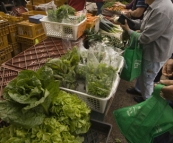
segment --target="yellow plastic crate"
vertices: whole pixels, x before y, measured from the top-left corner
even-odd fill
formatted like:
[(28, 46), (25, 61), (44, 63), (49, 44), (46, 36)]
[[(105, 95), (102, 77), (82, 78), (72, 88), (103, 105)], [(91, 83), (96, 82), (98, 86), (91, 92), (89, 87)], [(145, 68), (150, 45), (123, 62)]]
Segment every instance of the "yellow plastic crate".
[(41, 23), (39, 24), (31, 23), (27, 20), (25, 21), (23, 21), (17, 24), (17, 28), (18, 36), (21, 36), (27, 38), (34, 38), (38, 36), (39, 35), (44, 34), (44, 30), (42, 25)]
[(21, 44), (18, 44), (17, 42), (15, 43), (10, 44), (12, 45), (13, 51), (12, 56), (15, 56), (21, 52), (22, 52), (20, 45)]
[(30, 45), (22, 43), (21, 44), (21, 50), (24, 51), (29, 48), (33, 46), (35, 44)]
[(46, 0), (33, 0), (33, 4), (35, 5), (42, 4), (46, 3)]
[(3, 48), (8, 46), (8, 42), (7, 35), (3, 35), (5, 36), (0, 36), (0, 50), (3, 49)]
[(2, 49), (0, 49), (0, 65), (6, 61), (12, 58), (11, 53), (13, 50), (12, 51), (12, 46), (10, 45)]
[(46, 0), (46, 3), (53, 1), (51, 0)]
[(0, 28), (3, 28), (8, 26), (8, 20), (4, 19), (5, 18), (0, 17)]
[(41, 34), (43, 35), (40, 35), (34, 38), (26, 38), (21, 36), (17, 36), (17, 42), (19, 43), (23, 43), (28, 45), (32, 45), (37, 44), (42, 41), (46, 39), (47, 38), (45, 34)]
[(17, 27), (16, 24), (11, 24), (9, 25), (8, 26), (9, 32), (16, 32), (17, 31)]
[(36, 14), (46, 15), (46, 12), (44, 11), (27, 11), (29, 12), (22, 13), (22, 18), (23, 16), (24, 20), (28, 20), (29, 18), (29, 16), (38, 15)]
[(30, 2), (29, 4), (26, 4), (26, 8), (30, 11), (33, 10), (33, 6)]
[(13, 43), (18, 42), (16, 40), (17, 32), (12, 32), (8, 34), (8, 41), (9, 43)]
[(60, 6), (64, 4), (67, 0), (54, 0), (54, 4), (59, 7)]
[(8, 26), (5, 27), (1, 28), (0, 29), (0, 36), (3, 36), (8, 34), (9, 33)]

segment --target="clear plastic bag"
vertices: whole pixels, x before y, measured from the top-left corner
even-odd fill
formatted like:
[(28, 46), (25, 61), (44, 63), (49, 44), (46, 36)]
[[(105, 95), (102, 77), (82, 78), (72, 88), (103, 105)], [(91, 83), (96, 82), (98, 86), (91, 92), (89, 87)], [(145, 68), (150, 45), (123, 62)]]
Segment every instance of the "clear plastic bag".
[(62, 45), (64, 49), (68, 50), (72, 49), (71, 41), (68, 39), (62, 39)]
[(80, 41), (79, 46), (78, 50), (79, 48), (80, 59), (80, 63), (82, 64), (86, 64), (87, 60), (88, 52), (87, 48), (86, 50), (85, 47), (83, 45), (83, 41)]

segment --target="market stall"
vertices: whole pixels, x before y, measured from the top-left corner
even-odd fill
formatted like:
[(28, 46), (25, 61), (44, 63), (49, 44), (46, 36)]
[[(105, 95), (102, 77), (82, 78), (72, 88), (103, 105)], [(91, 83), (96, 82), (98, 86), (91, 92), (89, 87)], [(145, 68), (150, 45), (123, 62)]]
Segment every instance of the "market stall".
[[(21, 45), (22, 52), (14, 56), (3, 61), (0, 70), (1, 74), (0, 81), (0, 94), (2, 99), (0, 103), (0, 116), (3, 122), (8, 122), (2, 126), (7, 135), (10, 128), (14, 128), (14, 134), (19, 137), (17, 133), (20, 125), (23, 138), (20, 141), (24, 138), (29, 141), (30, 139), (26, 134), (26, 127), (32, 129), (27, 133), (35, 139), (47, 141), (54, 138), (56, 140), (61, 139), (62, 143), (72, 139), (75, 143), (82, 142), (86, 143), (95, 142), (107, 142), (111, 129), (111, 125), (103, 122), (97, 121), (103, 119), (109, 109), (119, 84), (121, 71), (124, 65), (124, 60), (122, 56), (124, 45), (120, 38), (122, 33), (121, 28), (107, 20), (104, 16), (93, 16), (85, 11), (77, 12), (73, 11), (70, 7), (63, 6), (55, 11), (51, 10), (47, 11), (47, 16), (38, 17), (28, 16), (29, 20), (20, 22), (16, 24), (17, 28), (17, 37), (15, 40)], [(62, 125), (63, 130), (61, 130), (60, 136), (56, 138), (49, 134), (54, 134), (56, 129)], [(41, 131), (39, 137), (32, 135), (33, 131), (37, 132), (36, 126), (47, 129)], [(71, 12), (61, 17), (61, 13), (64, 9)], [(7, 108), (15, 107), (13, 110), (4, 110), (5, 106)], [(34, 115), (35, 111), (39, 111), (40, 116)], [(57, 124), (55, 129), (51, 124), (51, 122)], [(6, 140), (11, 137), (7, 136), (3, 138)], [(58, 95), (57, 101), (54, 101), (56, 95)], [(54, 14), (59, 14), (58, 19)], [(38, 21), (39, 18), (40, 23), (33, 23)], [(47, 130), (50, 126), (52, 130)], [(61, 99), (62, 103), (57, 102)], [(47, 138), (43, 139), (44, 134)], [(67, 103), (66, 107), (63, 103)], [(45, 120), (50, 121), (50, 124)], [(15, 118), (11, 115), (14, 114)]]

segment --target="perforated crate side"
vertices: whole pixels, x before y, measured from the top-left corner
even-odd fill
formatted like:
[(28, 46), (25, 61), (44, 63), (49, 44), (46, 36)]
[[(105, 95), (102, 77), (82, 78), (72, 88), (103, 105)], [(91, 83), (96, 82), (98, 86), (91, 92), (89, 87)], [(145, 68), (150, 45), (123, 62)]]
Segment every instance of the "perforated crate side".
[(22, 52), (20, 45), (20, 43), (19, 45), (16, 41), (16, 43), (13, 43), (11, 44), (13, 49), (12, 56), (13, 57), (18, 54)]
[(33, 3), (35, 5), (39, 4), (43, 4), (46, 3), (46, 0), (34, 0)]
[[(54, 0), (54, 4), (59, 7), (60, 6), (63, 5), (66, 2), (66, 0)], [(47, 0), (48, 1), (48, 0)], [(50, 0), (49, 1), (50, 1)]]
[(3, 35), (5, 36), (0, 36), (0, 50), (8, 46), (8, 42), (7, 35)]
[(37, 43), (38, 42), (40, 42), (46, 39), (46, 35), (44, 34), (41, 35), (34, 38), (28, 38), (20, 36), (15, 37), (17, 38), (17, 42), (20, 43), (28, 44), (29, 45), (33, 45)]
[(17, 42), (16, 38), (17, 34), (17, 31), (13, 31), (15, 32), (10, 32), (8, 35), (8, 42), (11, 43), (16, 43)]
[(0, 36), (4, 36), (10, 33), (9, 32), (7, 25), (6, 27), (0, 28)]
[(19, 70), (9, 69), (4, 67), (0, 67), (0, 97), (2, 97), (2, 93), (4, 88), (10, 81), (16, 77), (17, 77)]
[(6, 65), (13, 67), (27, 69), (36, 70), (43, 66), (46, 62), (47, 62), (48, 58), (56, 58), (61, 56), (65, 54), (67, 50), (62, 47), (62, 41), (61, 39), (53, 38), (50, 37), (40, 43), (31, 47), (17, 55), (8, 61), (3, 64)]
[(7, 27), (9, 23), (8, 24), (8, 20), (1, 18), (0, 19), (0, 28), (2, 28)]
[(81, 23), (74, 25), (76, 24), (69, 24), (54, 22), (49, 21), (47, 17), (48, 16), (46, 16), (39, 20), (41, 21), (46, 35), (52, 37), (63, 38), (65, 39), (76, 40), (81, 36), (82, 36), (83, 33), (86, 27), (86, 19), (84, 19)]
[(12, 33), (17, 31), (17, 27), (16, 24), (11, 24), (9, 25), (8, 26), (9, 32), (11, 33), (12, 31)]
[(23, 21), (17, 24), (17, 25), (18, 36), (21, 36), (27, 38), (34, 38), (42, 34), (44, 34), (44, 30), (42, 25), (41, 23), (39, 24), (32, 23), (27, 20), (25, 21)]
[(70, 89), (62, 87), (59, 88), (65, 91), (68, 92), (69, 92), (73, 94), (75, 94), (81, 99), (93, 110), (98, 112), (103, 113), (105, 112), (110, 101), (115, 95), (116, 92), (120, 81), (120, 78), (117, 72), (115, 72), (115, 78), (112, 84), (109, 95), (108, 96), (104, 98), (100, 98), (100, 97), (88, 94), (87, 94), (85, 90), (83, 90), (83, 86), (79, 85), (81, 86), (75, 90)]
[(33, 10), (33, 6), (30, 2), (29, 4), (26, 4), (26, 8), (30, 11)]

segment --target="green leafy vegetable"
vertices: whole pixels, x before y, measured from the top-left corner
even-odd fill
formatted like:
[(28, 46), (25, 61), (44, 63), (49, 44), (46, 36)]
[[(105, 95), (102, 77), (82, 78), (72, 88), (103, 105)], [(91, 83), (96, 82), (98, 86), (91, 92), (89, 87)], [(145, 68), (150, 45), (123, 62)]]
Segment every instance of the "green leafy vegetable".
[(73, 48), (73, 49), (66, 54), (60, 58), (51, 59), (45, 64), (52, 69), (54, 74), (54, 78), (59, 81), (61, 86), (64, 87), (72, 89), (75, 89), (77, 85), (77, 82), (75, 69), (78, 64), (80, 60), (80, 58), (76, 47)]
[[(46, 114), (49, 114), (48, 111), (51, 104), (51, 100), (57, 95), (59, 90), (58, 91), (59, 84), (58, 82), (53, 80), (53, 72), (50, 68), (46, 67), (42, 67), (44, 68), (40, 69), (39, 74), (33, 71), (27, 70), (21, 71), (15, 79), (8, 83), (8, 85), (4, 88), (3, 97), (6, 100), (0, 102), (0, 116), (2, 120), (15, 124), (27, 127), (28, 128), (41, 124)], [(48, 74), (48, 76), (44, 78), (43, 78), (45, 74), (42, 73), (44, 72)]]
[(115, 69), (113, 67), (109, 66), (105, 65), (107, 64), (102, 64), (100, 63), (96, 68), (95, 65), (90, 65), (86, 68), (88, 68), (86, 78), (87, 84), (86, 82), (86, 87), (87, 93), (88, 93), (95, 96), (102, 97), (107, 97), (109, 95), (112, 85), (114, 78), (115, 73)]
[(71, 134), (69, 129), (68, 126), (62, 124), (54, 118), (52, 117), (48, 118), (45, 118), (43, 124), (40, 125), (32, 128), (30, 129), (29, 130), (24, 128), (12, 125), (8, 126), (9, 127), (0, 128), (0, 143), (82, 143), (84, 139), (82, 138), (84, 137), (75, 136)]
[(68, 126), (73, 134), (79, 134), (86, 133), (88, 130), (90, 126), (89, 118), (88, 114), (90, 113), (90, 109), (87, 107), (86, 103), (85, 103), (75, 95), (71, 95), (63, 91), (60, 91), (58, 95), (55, 100), (54, 99), (53, 105), (51, 109), (52, 114), (55, 114), (57, 118), (58, 121), (63, 124)]
[(68, 5), (63, 5), (59, 7), (55, 10), (48, 10), (48, 18), (52, 21), (58, 22), (62, 22), (63, 19), (65, 19), (69, 18), (69, 15), (75, 15), (76, 10), (72, 7)]

